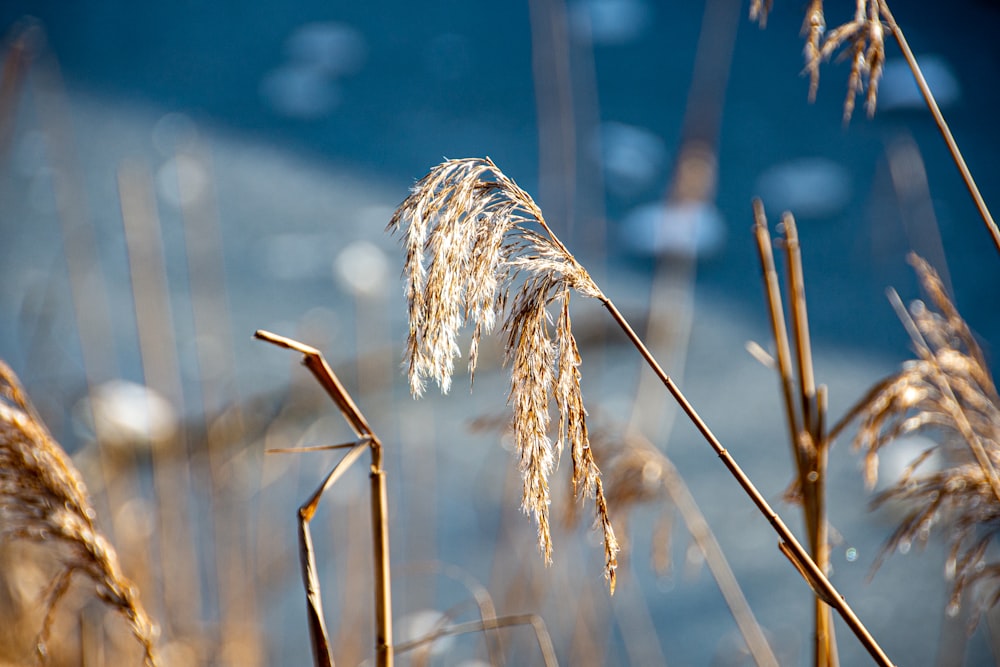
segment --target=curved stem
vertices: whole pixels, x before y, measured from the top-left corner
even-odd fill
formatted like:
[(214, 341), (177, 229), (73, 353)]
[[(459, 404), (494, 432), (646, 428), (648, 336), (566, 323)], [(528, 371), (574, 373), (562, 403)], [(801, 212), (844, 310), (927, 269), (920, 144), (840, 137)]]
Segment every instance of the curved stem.
[(624, 317), (612, 302), (605, 298), (601, 302), (678, 404), (747, 494), (781, 539), (779, 546), (784, 554), (790, 559), (816, 594), (837, 611), (877, 664), (887, 667), (894, 665), (848, 604), (778, 515), (728, 452), (677, 386), (661, 367)]

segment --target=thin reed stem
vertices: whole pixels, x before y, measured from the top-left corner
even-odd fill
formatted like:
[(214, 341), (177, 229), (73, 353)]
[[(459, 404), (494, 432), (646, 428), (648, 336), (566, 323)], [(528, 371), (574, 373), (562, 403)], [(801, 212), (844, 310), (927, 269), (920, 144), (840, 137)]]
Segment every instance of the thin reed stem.
[(315, 667), (333, 667), (333, 662), (322, 604), (321, 589), (310, 527), (310, 523), (316, 511), (321, 497), (364, 452), (368, 445), (368, 441), (360, 441), (350, 450), (331, 471), (307, 502), (300, 506), (298, 513), (298, 531), (300, 547), (300, 565), (307, 598), (307, 615)]
[(681, 474), (669, 457), (643, 438), (642, 448), (651, 453), (658, 467), (663, 487), (684, 523), (692, 539), (701, 552), (756, 665), (760, 667), (775, 666), (779, 663), (738, 582), (720, 545)]
[(775, 342), (775, 359), (781, 383), (782, 396), (790, 435), (792, 439), (791, 446), (793, 453), (798, 449), (796, 435), (801, 430), (794, 404), (794, 383), (791, 366), (791, 349), (781, 301), (778, 277), (773, 255), (770, 236), (762, 203), (758, 198), (753, 201), (756, 240), (763, 274), (766, 295), (769, 308), (769, 317)]
[[(141, 163), (123, 162), (118, 171), (119, 194), (142, 371), (145, 384), (162, 394), (175, 409), (181, 409), (185, 399), (176, 340), (161, 222), (157, 213), (152, 176), (147, 166)], [(180, 635), (197, 636), (201, 631), (197, 617), (191, 610), (202, 608), (202, 588), (187, 574), (197, 570), (199, 562), (192, 518), (196, 515), (191, 503), (193, 487), (189, 456), (189, 442), (182, 429), (165, 442), (151, 442), (154, 491), (161, 535), (171, 537), (159, 541), (159, 564), (163, 571), (163, 580), (160, 585), (166, 611), (165, 623), (168, 629)]]
[[(800, 245), (793, 215), (786, 213), (782, 220), (788, 269), (788, 287), (791, 312), (793, 346), (789, 341), (789, 333), (786, 323), (772, 248), (772, 243), (762, 202), (757, 198), (753, 203), (755, 233), (776, 349), (776, 359), (797, 475), (794, 496), (801, 500), (806, 530), (812, 556), (822, 571), (829, 571), (828, 535), (825, 498), (825, 486), (828, 440), (823, 433), (825, 418), (825, 390), (822, 389), (823, 401), (817, 400), (807, 313)], [(830, 610), (820, 598), (815, 598), (813, 651), (814, 665), (828, 667), (838, 664), (834, 632)], [(791, 358), (793, 347), (798, 369), (799, 413), (796, 409)]]
[(881, 0), (881, 12), (900, 48), (907, 63), (913, 74), (919, 89), (970, 194), (991, 236), (995, 248), (1000, 254), (1000, 230), (986, 204), (943, 115), (903, 32), (898, 25), (886, 2)]
[(781, 539), (780, 546), (818, 596), (837, 611), (877, 664), (885, 666), (894, 665), (852, 609), (778, 515), (728, 452), (667, 373), (660, 366), (631, 326), (613, 303), (602, 295), (601, 302), (646, 362), (707, 442), (713, 449)]
[[(439, 574), (463, 587), (472, 597), (478, 610), (480, 622), (494, 621), (498, 618), (494, 601), (487, 588), (470, 573), (459, 566), (437, 560), (422, 562), (411, 562), (404, 566), (404, 575), (423, 574)], [(499, 635), (498, 628), (484, 628), (485, 640), (489, 657), (489, 665), (505, 664), (503, 648)], [(400, 653), (402, 644), (398, 644), (394, 647), (396, 654)], [(440, 628), (436, 628), (430, 632), (435, 632)]]
[(815, 419), (815, 380), (812, 360), (804, 286), (804, 280), (801, 256), (801, 250), (794, 218), (790, 213), (784, 213), (782, 220), (785, 236), (785, 247), (787, 255), (789, 291), (795, 348), (799, 377), (800, 397), (803, 429), (811, 434), (815, 433), (814, 425)]
[[(213, 160), (207, 147), (192, 130), (177, 144), (174, 159), (181, 213), (196, 358), (196, 381), (205, 415), (227, 414), (227, 429), (207, 428), (204, 441), (207, 454), (210, 513), (215, 546), (214, 561), (219, 620), (217, 631), (222, 652), (219, 662), (238, 662), (247, 667), (258, 667), (263, 652), (262, 637), (252, 629), (259, 625), (260, 611), (256, 587), (246, 586), (251, 567), (244, 545), (249, 542), (253, 528), (241, 519), (253, 495), (247, 465), (230, 466), (230, 443), (243, 441), (246, 431), (245, 415), (236, 385), (235, 359), (229, 347), (219, 350), (218, 342), (233, 340), (233, 329), (228, 307), (223, 242), (214, 187), (205, 187), (201, 180), (206, 172), (213, 181)], [(248, 664), (251, 655), (259, 656)]]

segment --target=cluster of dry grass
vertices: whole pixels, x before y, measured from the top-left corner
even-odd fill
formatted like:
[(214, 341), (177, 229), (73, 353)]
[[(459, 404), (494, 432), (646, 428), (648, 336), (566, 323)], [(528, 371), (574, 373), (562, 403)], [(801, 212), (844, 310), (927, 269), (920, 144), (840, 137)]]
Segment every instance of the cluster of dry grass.
[[(902, 437), (920, 433), (933, 440), (873, 504), (895, 503), (907, 509), (879, 558), (940, 531), (948, 545), (953, 609), (973, 593), (977, 613), (1000, 602), (1000, 564), (989, 553), (1000, 524), (1000, 399), (986, 357), (931, 266), (917, 257), (911, 259), (932, 305), (916, 302), (907, 313), (896, 294), (891, 295), (917, 354), (899, 373), (875, 385), (840, 421), (828, 428), (826, 389), (814, 379), (798, 234), (790, 212), (782, 217), (780, 246), (786, 251), (789, 302), (782, 302), (769, 225), (761, 205), (755, 204), (755, 230), (774, 340), (774, 356), (760, 355), (777, 370), (796, 475), (785, 498), (802, 507), (806, 536), (803, 547), (587, 270), (553, 232), (533, 198), (487, 157), (444, 161), (419, 180), (391, 218), (387, 229), (402, 238), (409, 331), (403, 354), (412, 395), (421, 397), (429, 379), (449, 393), (464, 329), (472, 328), (467, 355), (470, 377), (477, 371), (483, 337), (498, 332), (510, 372), (508, 400), (522, 511), (534, 517), (542, 560), (550, 564), (553, 555), (552, 482), (564, 451), (569, 449), (571, 501), (593, 500), (594, 525), (603, 542), (603, 573), (613, 594), (620, 557), (627, 549), (628, 511), (652, 503), (666, 517), (675, 509), (705, 557), (756, 665), (779, 663), (707, 524), (671, 460), (642, 434), (622, 431), (592, 435), (583, 398), (580, 347), (573, 330), (570, 305), (573, 293), (598, 301), (745, 494), (778, 535), (780, 551), (804, 579), (814, 600), (813, 665), (838, 665), (834, 611), (877, 664), (892, 665), (891, 660), (829, 578), (830, 529), (827, 514), (827, 458), (832, 441), (853, 422), (860, 421), (854, 445), (864, 454), (866, 482), (875, 485), (880, 453)], [(77, 572), (94, 583), (97, 597), (124, 617), (148, 665), (157, 664), (157, 627), (144, 611), (136, 586), (124, 576), (116, 551), (102, 535), (82, 477), (42, 423), (11, 370), (0, 363), (0, 541), (38, 543), (55, 555), (55, 573), (42, 591), (32, 657), (12, 656), (11, 662), (46, 661), (57, 610)], [(395, 643), (389, 562), (389, 511), (382, 443), (317, 348), (260, 331), (257, 337), (303, 354), (305, 364), (345, 418), (357, 439), (341, 445), (271, 447), (269, 451), (346, 450), (298, 511), (298, 539), (314, 664), (332, 667), (337, 650), (348, 654), (349, 628), (330, 640), (322, 601), (320, 569), (310, 527), (321, 498), (364, 453), (368, 451), (372, 548), (348, 563), (350, 578), (363, 566), (372, 568), (375, 664), (392, 665), (396, 654), (420, 648), (451, 634), (481, 632), (492, 663), (504, 662), (504, 646), (495, 633), (502, 628), (531, 625), (544, 664), (555, 664), (556, 654), (544, 623), (534, 613), (498, 616), (490, 595), (476, 591), (479, 619), (462, 624), (447, 613), (418, 638)], [(857, 0), (853, 19), (827, 31), (823, 0), (810, 0), (803, 28), (810, 99), (817, 94), (821, 64), (839, 54), (850, 61), (844, 119), (849, 121), (861, 94), (869, 116), (875, 113), (888, 32), (896, 38), (922, 83), (922, 77), (885, 0)], [(176, 369), (157, 355), (170, 320), (154, 210), (141, 170), (123, 170), (120, 186), (134, 283), (147, 286), (135, 295), (147, 373), (169, 386)], [(232, 609), (252, 603), (235, 592), (241, 582), (229, 582), (217, 600), (233, 626), (218, 629), (219, 645), (196, 652), (203, 663), (217, 656), (239, 663), (233, 644), (255, 635)], [(211, 416), (205, 425), (213, 503), (220, 503), (235, 465), (220, 441), (226, 417)], [(172, 463), (162, 449), (152, 452), (160, 527), (173, 525), (172, 537), (192, 528), (168, 508), (177, 489), (161, 476), (191, 450), (175, 451)], [(929, 105), (1000, 251), (1000, 236), (924, 82)], [(198, 599), (163, 593), (168, 626), (183, 637), (180, 605)], [(295, 440), (273, 426), (258, 438), (239, 416), (230, 431), (246, 441)], [(765, 25), (771, 0), (751, 2), (751, 18)], [(215, 515), (219, 537), (235, 515), (230, 507)], [(666, 568), (669, 538), (664, 535), (655, 557)], [(926, 470), (932, 457), (946, 461), (940, 469)], [(219, 578), (226, 577), (224, 559), (215, 564)], [(303, 419), (281, 414), (274, 423)], [(200, 564), (184, 563), (196, 578)], [(209, 632), (193, 632), (205, 646)], [(347, 588), (344, 605), (357, 603)], [(180, 585), (181, 573), (164, 586)], [(351, 648), (361, 656), (371, 645)]]
[(96, 514), (90, 503), (86, 487), (79, 473), (63, 450), (51, 437), (32, 406), (13, 372), (0, 362), (0, 520), (0, 540), (23, 539), (39, 543), (54, 544), (60, 569), (46, 588), (43, 602), (44, 618), (35, 643), (39, 659), (44, 659), (48, 651), (46, 647), (57, 606), (68, 590), (74, 575), (78, 573), (91, 579), (96, 585), (96, 594), (125, 617), (143, 650), (145, 665), (156, 665), (154, 647), (156, 628), (140, 603), (137, 588), (123, 574), (116, 551), (95, 526)]
[[(1000, 602), (1000, 563), (989, 560), (987, 552), (1000, 526), (1000, 399), (984, 353), (947, 294), (939, 276), (927, 262), (915, 255), (909, 256), (932, 306), (915, 300), (907, 312), (896, 293), (889, 293), (911, 338), (918, 358), (906, 363), (900, 372), (877, 384), (833, 429), (838, 430), (853, 418), (861, 421), (853, 445), (864, 454), (864, 477), (870, 489), (877, 483), (880, 452), (897, 440), (916, 434), (925, 434), (928, 445), (889, 486), (874, 498), (875, 506), (894, 502), (907, 509), (875, 564), (901, 546), (928, 541), (932, 531), (939, 529), (950, 550), (945, 572), (952, 581), (951, 609), (957, 610), (965, 590), (974, 584), (981, 584), (972, 623), (978, 621), (978, 613)], [(928, 464), (934, 457), (943, 462), (937, 466)]]
[[(879, 81), (882, 75), (885, 61), (885, 27), (882, 20), (893, 22), (887, 3), (880, 0), (857, 0), (853, 19), (827, 31), (823, 0), (811, 0), (806, 10), (802, 31), (805, 38), (804, 54), (805, 58), (805, 71), (809, 76), (809, 99), (814, 100), (818, 91), (821, 65), (839, 52), (841, 58), (851, 60), (844, 109), (844, 122), (848, 122), (852, 117), (858, 94), (864, 94), (866, 110), (869, 116), (874, 116), (877, 102)], [(754, 0), (751, 4), (750, 17), (764, 27), (772, 4), (769, 0)]]
[[(614, 591), (618, 546), (608, 513), (600, 472), (591, 452), (580, 383), (580, 355), (572, 330), (568, 303), (572, 292), (604, 301), (604, 296), (585, 269), (551, 231), (532, 198), (488, 159), (451, 160), (438, 166), (418, 182), (390, 221), (388, 229), (405, 233), (405, 273), (410, 326), (405, 355), (412, 394), (421, 395), (425, 376), (434, 379), (445, 393), (450, 387), (455, 358), (459, 355), (458, 332), (467, 323), (474, 325), (469, 354), (469, 375), (475, 373), (480, 337), (499, 325), (506, 338), (506, 356), (512, 370), (509, 400), (513, 409), (513, 432), (523, 480), (522, 508), (537, 520), (540, 551), (547, 562), (551, 560), (552, 546), (549, 516), (549, 479), (565, 446), (571, 451), (573, 495), (593, 498), (604, 542), (605, 576)], [(559, 415), (555, 444), (550, 438), (549, 400), (555, 400)], [(548, 308), (555, 306), (559, 313), (553, 332)]]

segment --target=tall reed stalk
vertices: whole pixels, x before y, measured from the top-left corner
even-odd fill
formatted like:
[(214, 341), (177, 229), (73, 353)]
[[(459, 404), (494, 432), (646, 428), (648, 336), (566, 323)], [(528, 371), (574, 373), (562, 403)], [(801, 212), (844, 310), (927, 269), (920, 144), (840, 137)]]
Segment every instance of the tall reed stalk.
[[(570, 328), (568, 305), (571, 290), (599, 301), (780, 538), (779, 546), (820, 599), (835, 608), (878, 665), (893, 664), (847, 603), (645, 346), (630, 324), (548, 226), (535, 202), (488, 158), (444, 161), (419, 181), (391, 219), (388, 229), (402, 233), (407, 253), (404, 272), (410, 315), (410, 331), (405, 355), (413, 394), (421, 394), (424, 378), (432, 378), (447, 392), (459, 352), (457, 333), (466, 322), (474, 325), (469, 361), (470, 373), (475, 369), (481, 335), (492, 330), (502, 316), (501, 330), (506, 334), (507, 361), (512, 367), (511, 393), (515, 442), (524, 484), (522, 507), (537, 517), (540, 549), (546, 562), (552, 557), (548, 523), (548, 479), (565, 440), (572, 450), (574, 488), (596, 499), (597, 522), (604, 528), (605, 574), (613, 591), (618, 546), (609, 520), (599, 470), (590, 452), (580, 385), (580, 358)], [(549, 395), (555, 395), (560, 418), (556, 445), (548, 437)], [(560, 311), (552, 341), (547, 306), (558, 305)]]
[[(796, 478), (788, 496), (802, 505), (810, 554), (822, 572), (829, 572), (829, 543), (825, 493), (829, 442), (825, 434), (826, 414), (826, 388), (815, 384), (800, 247), (794, 217), (788, 212), (782, 217), (783, 241), (786, 252), (791, 324), (791, 336), (787, 325), (767, 221), (762, 202), (755, 199), (753, 206), (755, 223), (754, 228), (762, 271), (776, 353), (775, 363), (779, 376), (793, 459), (796, 467)], [(838, 664), (831, 610), (820, 598), (816, 598), (814, 609), (813, 663), (818, 666), (832, 667)], [(798, 375), (793, 377), (793, 356)]]

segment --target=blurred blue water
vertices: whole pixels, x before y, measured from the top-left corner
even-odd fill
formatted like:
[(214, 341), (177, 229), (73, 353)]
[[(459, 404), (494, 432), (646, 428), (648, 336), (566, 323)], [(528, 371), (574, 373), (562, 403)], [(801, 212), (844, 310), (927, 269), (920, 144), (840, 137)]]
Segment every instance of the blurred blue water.
[[(384, 3), (374, 7), (305, 2), (279, 8), (231, 3), (11, 2), (0, 9), (0, 24), (8, 25), (27, 12), (40, 19), (69, 84), (123, 99), (139, 100), (274, 143), (288, 145), (405, 185), (444, 156), (489, 155), (531, 191), (536, 191), (538, 142), (529, 12), (526, 3), (475, 9), (464, 3)], [(718, 206), (731, 227), (725, 253), (701, 268), (701, 284), (758, 302), (753, 255), (746, 230), (757, 177), (766, 167), (800, 157), (824, 156), (849, 170), (854, 194), (841, 212), (823, 221), (802, 221), (809, 289), (828, 306), (815, 311), (817, 335), (896, 348), (901, 338), (880, 291), (891, 283), (905, 296), (915, 294), (915, 283), (901, 259), (905, 251), (884, 158), (886, 144), (902, 131), (913, 136), (923, 155), (961, 310), (988, 340), (1000, 329), (1000, 317), (992, 293), (1000, 275), (985, 233), (929, 118), (923, 111), (888, 111), (871, 120), (858, 113), (848, 128), (839, 123), (846, 73), (843, 63), (824, 68), (819, 98), (813, 106), (805, 101), (806, 82), (800, 75), (799, 6), (777, 2), (766, 31), (741, 21), (721, 134)], [(571, 18), (588, 8), (611, 36), (593, 46), (593, 63), (599, 119), (645, 128), (661, 138), (669, 150), (667, 163), (657, 166), (659, 179), (644, 183), (626, 199), (612, 195), (606, 202), (612, 225), (639, 202), (653, 200), (663, 191), (677, 144), (702, 10), (700, 2), (667, 6), (637, 1), (570, 3)], [(1000, 141), (993, 113), (1000, 94), (992, 84), (1000, 61), (993, 36), (998, 11), (993, 3), (966, 0), (943, 11), (934, 3), (909, 3), (898, 16), (917, 54), (936, 54), (950, 65), (961, 88), (961, 100), (945, 110), (988, 203), (1000, 193), (1000, 176), (990, 167)], [(332, 93), (313, 80), (313, 95), (331, 94), (335, 100), (307, 117), (289, 117), (267, 101), (264, 81), (296, 58), (288, 43), (308, 24), (333, 24), (353, 30), (362, 44), (355, 71), (329, 74)], [(826, 9), (829, 25), (849, 17), (845, 7)], [(580, 58), (573, 75), (586, 78), (589, 63)], [(583, 161), (588, 128), (578, 128)], [(862, 322), (850, 316), (858, 309), (872, 314)]]

